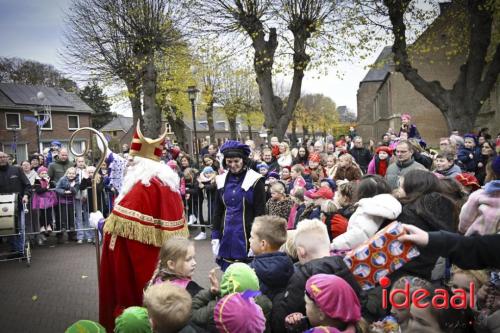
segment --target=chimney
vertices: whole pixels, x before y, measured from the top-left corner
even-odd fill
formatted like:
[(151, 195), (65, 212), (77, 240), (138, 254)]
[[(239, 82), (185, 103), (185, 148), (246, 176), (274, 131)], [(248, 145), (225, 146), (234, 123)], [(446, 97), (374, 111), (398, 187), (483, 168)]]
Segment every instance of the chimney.
[(440, 14), (438, 15), (442, 15), (445, 14), (446, 11), (451, 7), (452, 3), (453, 2), (439, 2), (438, 5), (439, 3)]

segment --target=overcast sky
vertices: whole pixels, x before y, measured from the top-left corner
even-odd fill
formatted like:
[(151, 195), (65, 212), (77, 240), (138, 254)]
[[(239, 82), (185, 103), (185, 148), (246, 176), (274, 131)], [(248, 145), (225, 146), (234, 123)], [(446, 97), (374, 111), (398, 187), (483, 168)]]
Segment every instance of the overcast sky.
[[(64, 12), (69, 6), (71, 0), (0, 0), (0, 56), (17, 57), (36, 60), (40, 62), (51, 64), (60, 69), (64, 68), (57, 51), (61, 49), (64, 24)], [(312, 79), (310, 74), (305, 75), (302, 93), (321, 93), (330, 97), (339, 105), (347, 105), (351, 110), (356, 111), (356, 93), (360, 82), (367, 72), (366, 66), (373, 62), (377, 55), (377, 51), (367, 62), (356, 64), (343, 64), (341, 69), (345, 75), (341, 80), (333, 72), (329, 75), (318, 79)], [(122, 113), (127, 113), (123, 103), (119, 103), (112, 109)]]

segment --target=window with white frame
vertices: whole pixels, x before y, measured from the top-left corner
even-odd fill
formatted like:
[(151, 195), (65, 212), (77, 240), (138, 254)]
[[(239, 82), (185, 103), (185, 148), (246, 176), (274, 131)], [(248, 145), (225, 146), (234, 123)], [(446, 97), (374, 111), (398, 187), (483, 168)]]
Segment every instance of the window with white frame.
[[(72, 151), (74, 151), (78, 154), (81, 154), (85, 149), (85, 141), (74, 141), (72, 147)], [(71, 151), (71, 155), (73, 158), (73, 155)]]
[(79, 116), (77, 115), (68, 115), (68, 129), (70, 130), (74, 130), (79, 129)]
[(6, 129), (20, 129), (21, 127), (21, 121), (20, 114), (18, 113), (7, 113), (5, 114), (6, 120)]
[(165, 128), (167, 133), (172, 133), (172, 129), (170, 124), (169, 123), (165, 123)]
[[(48, 115), (48, 119), (46, 123), (41, 126), (41, 129), (44, 130), (52, 130), (52, 119), (51, 115)], [(39, 117), (40, 119), (38, 120), (42, 120), (45, 118), (41, 116)]]

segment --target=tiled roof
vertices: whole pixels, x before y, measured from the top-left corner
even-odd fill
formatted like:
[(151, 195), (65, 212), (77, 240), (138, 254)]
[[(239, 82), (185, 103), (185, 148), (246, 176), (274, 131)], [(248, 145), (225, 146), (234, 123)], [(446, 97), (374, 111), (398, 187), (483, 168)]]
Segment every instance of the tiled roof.
[[(31, 107), (38, 106), (43, 103), (51, 106), (53, 111), (87, 112), (91, 113), (94, 111), (73, 92), (67, 92), (60, 88), (55, 88), (43, 86), (18, 84), (14, 83), (0, 83), (0, 92), (4, 95), (0, 99), (0, 107), (12, 107), (16, 108), (23, 107)], [(37, 97), (38, 92), (43, 92), (45, 99), (41, 102)]]
[(392, 46), (386, 46), (381, 52), (372, 67), (361, 82), (372, 82), (383, 81), (393, 65), (392, 50)]
[(133, 117), (129, 117), (118, 115), (118, 116), (114, 118), (100, 129), (101, 132), (107, 131), (111, 131), (122, 130), (126, 132), (133, 126)]

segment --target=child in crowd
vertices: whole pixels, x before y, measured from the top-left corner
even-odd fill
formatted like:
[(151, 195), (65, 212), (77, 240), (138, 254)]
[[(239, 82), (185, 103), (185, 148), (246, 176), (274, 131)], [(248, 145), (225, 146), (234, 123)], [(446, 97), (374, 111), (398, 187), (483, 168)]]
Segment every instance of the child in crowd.
[(272, 186), (274, 183), (280, 180), (280, 178), (279, 174), (275, 171), (272, 171), (267, 174), (266, 185)]
[(255, 271), (259, 279), (260, 289), (263, 294), (267, 296), (273, 301), (275, 295), (284, 291), (294, 270), (292, 260), (284, 253), (279, 251), (280, 247), (286, 242), (287, 237), (286, 224), (286, 220), (276, 216), (265, 215), (255, 218), (250, 235), (250, 247), (256, 257), (250, 265)]
[[(342, 278), (332, 274), (317, 274), (312, 276), (307, 280), (305, 290), (306, 312), (308, 321), (312, 327), (321, 327), (321, 329), (315, 330), (313, 329), (306, 332), (335, 332), (335, 330), (346, 332), (361, 332), (364, 324), (361, 315), (361, 306), (357, 295), (350, 285)], [(304, 324), (304, 316), (301, 312), (288, 315), (285, 322), (292, 327), (296, 325)]]
[(286, 242), (281, 246), (280, 250), (288, 255), (295, 264), (298, 260), (297, 253), (295, 245), (295, 236), (296, 230), (287, 230), (287, 235)]
[(301, 216), (301, 215), (305, 208), (305, 189), (301, 187), (298, 187), (291, 195), (291, 197), (294, 202), (288, 218), (287, 228), (288, 230), (295, 229), (296, 227), (298, 217)]
[(260, 163), (256, 166), (258, 171), (263, 177), (267, 177), (267, 173), (269, 172), (269, 167), (266, 162), (261, 162), (263, 163)]
[(457, 157), (461, 164), (461, 167), (464, 172), (468, 172), (475, 173), (478, 168), (478, 163), (481, 162), (481, 158), (480, 151), (476, 149), (476, 145), (475, 136), (471, 134), (465, 134), (464, 137), (464, 143), (463, 147), (459, 148), (457, 153)]
[[(432, 284), (428, 281), (417, 277), (411, 276), (403, 276), (394, 283), (391, 290), (398, 289), (404, 290), (407, 283), (409, 285), (410, 295), (416, 290), (422, 288), (431, 288)], [(391, 307), (391, 314), (396, 320), (399, 327), (399, 332), (407, 332), (408, 323), (410, 318), (410, 307), (405, 307), (401, 308)], [(385, 325), (388, 320), (383, 320), (378, 322), (374, 322), (371, 326), (372, 328), (372, 332), (385, 332), (381, 330)], [(394, 301), (401, 305), (405, 301), (405, 297), (402, 293), (397, 293), (394, 297)]]
[(314, 191), (312, 190), (305, 192), (305, 207), (302, 213), (296, 217), (296, 224), (305, 219), (321, 219), (321, 204), (326, 200), (331, 200), (333, 197), (333, 192), (328, 188), (324, 187)]
[(355, 211), (355, 207), (353, 207), (353, 197), (356, 184), (355, 182), (339, 181), (340, 185), (339, 184), (333, 200), (328, 200), (323, 203), (321, 207), (322, 214), (322, 220), (327, 227), (330, 240), (331, 241), (336, 237), (344, 233), (347, 229), (349, 219)]
[(400, 139), (402, 133), (406, 133), (408, 137), (404, 139), (413, 138), (419, 139), (422, 137), (421, 136), (415, 124), (411, 124), (411, 116), (406, 113), (401, 115), (401, 125), (399, 135)]
[[(271, 189), (274, 183), (276, 183), (279, 179), (279, 174), (275, 171), (270, 171), (267, 175), (265, 182), (266, 200), (267, 203), (271, 198), (273, 196), (271, 195), (272, 189)], [(285, 188), (285, 194), (286, 192), (286, 186)]]
[[(216, 191), (216, 187), (215, 178), (217, 174), (215, 170), (210, 166), (206, 166), (199, 175), (198, 180), (198, 186), (200, 190), (204, 190), (206, 195), (207, 201), (207, 208), (209, 217), (213, 216), (215, 207)], [(202, 227), (199, 234), (193, 239), (197, 240), (201, 240), (206, 239), (206, 228)]]
[(460, 184), (462, 190), (466, 195), (470, 195), (473, 192), (481, 188), (481, 187), (477, 178), (473, 175), (469, 173), (460, 173), (455, 176), (455, 180)]
[(306, 188), (306, 182), (303, 176), (305, 170), (303, 166), (299, 164), (295, 164), (297, 165), (292, 166), (290, 174), (291, 178), (290, 185), (290, 189), (289, 191), (292, 196), (298, 188)]
[[(197, 178), (198, 171), (194, 168), (186, 167), (183, 172), (183, 177), (185, 181), (186, 191), (185, 198), (188, 209), (189, 215), (189, 224), (194, 224), (197, 220), (201, 224), (205, 224), (202, 210), (203, 204), (203, 199), (204, 199), (202, 190), (199, 188), (199, 184)], [(198, 238), (199, 240), (204, 238)]]
[[(75, 220), (74, 203), (75, 197), (79, 190), (79, 184), (76, 178), (76, 170), (73, 166), (66, 170), (65, 174), (57, 183), (55, 191), (57, 191), (60, 210), (60, 221), (56, 220), (56, 230), (71, 230), (68, 233), (68, 241), (75, 240)], [(58, 242), (62, 242), (62, 233), (57, 234)]]
[[(469, 306), (471, 297), (470, 292), (473, 291), (469, 289), (471, 281), (474, 285), (474, 298), (477, 302), (477, 294), (481, 287), (487, 283), (489, 279), (489, 276), (486, 271), (482, 270), (465, 270), (461, 269), (456, 266), (452, 266), (451, 271), (451, 279), (449, 282), (449, 286), (452, 291), (459, 289), (465, 290), (467, 293), (466, 297), (467, 303)], [(474, 304), (474, 308), (470, 310), (477, 310), (477, 304)]]
[(398, 217), (402, 210), (402, 206), (396, 198), (390, 194), (391, 189), (386, 180), (380, 176), (376, 175), (365, 175), (356, 189), (355, 197), (358, 202), (356, 210), (349, 220), (347, 231), (334, 239), (331, 246), (332, 250), (338, 250), (353, 249), (374, 235), (385, 222), (394, 220)]
[(171, 168), (174, 172), (178, 174), (180, 181), (180, 195), (184, 197), (186, 193), (186, 183), (185, 181), (183, 172), (180, 169), (176, 160), (169, 160), (166, 164), (167, 164), (167, 166)]
[(387, 146), (381, 146), (376, 149), (376, 153), (368, 165), (367, 174), (377, 174), (384, 177), (389, 166), (390, 162), (390, 158), (392, 155), (392, 150)]
[(215, 308), (214, 320), (219, 333), (220, 332), (256, 333), (263, 333), (266, 329), (266, 319), (260, 306), (255, 303), (254, 298), (258, 292), (247, 291), (242, 293), (233, 293), (226, 296), (219, 300)]
[(143, 307), (135, 306), (127, 308), (115, 319), (115, 326), (114, 333), (152, 333), (152, 330), (148, 315), (147, 309)]
[(265, 211), (267, 215), (271, 215), (280, 217), (284, 219), (288, 219), (294, 202), (286, 193), (285, 185), (281, 182), (277, 181), (270, 186), (270, 193), (271, 197), (266, 203)]
[(347, 230), (348, 220), (340, 215), (341, 214), (336, 214), (336, 207), (333, 200), (325, 200), (321, 205), (321, 220), (327, 227), (328, 234), (331, 241), (336, 237), (342, 234)]
[(352, 181), (354, 180), (358, 180), (362, 177), (362, 173), (359, 167), (355, 164), (352, 156), (346, 153), (339, 157), (339, 162), (335, 171), (333, 178), (335, 181), (344, 180)]
[(461, 333), (472, 332), (472, 318), (469, 311), (461, 309), (457, 309), (446, 304), (450, 304), (450, 296), (454, 296), (452, 292), (448, 290), (445, 297), (442, 292), (436, 292), (435, 286), (430, 288), (424, 288), (427, 292), (423, 298), (419, 298), (420, 304), (431, 302), (436, 306), (418, 307), (412, 304), (410, 308), (410, 317), (407, 328), (404, 332), (421, 332), (444, 333)]
[(299, 261), (296, 265), (294, 273), (290, 279), (284, 295), (283, 300), (278, 308), (273, 309), (273, 321), (279, 322), (283, 323), (287, 315), (299, 312), (305, 315), (306, 311), (305, 306), (304, 293), (306, 282), (311, 276), (322, 273), (327, 274), (334, 274), (345, 280), (354, 290), (358, 296), (361, 291), (359, 284), (355, 281), (354, 277), (345, 264), (342, 257), (338, 256), (331, 256), (329, 247), (330, 243), (326, 226), (320, 220), (304, 220), (298, 224), (295, 236), (295, 244)]
[(96, 322), (89, 320), (80, 320), (69, 326), (65, 331), (65, 333), (106, 333), (106, 329), (100, 324)]
[(455, 178), (456, 175), (463, 173), (459, 166), (454, 163), (455, 157), (452, 153), (448, 151), (444, 151), (436, 155), (435, 162), (436, 167), (435, 172), (445, 177), (451, 178)]
[(173, 237), (166, 241), (163, 245), (160, 251), (159, 261), (156, 269), (148, 285), (148, 287), (168, 281), (172, 284), (176, 285), (185, 289), (193, 296), (203, 289), (195, 282), (192, 279), (196, 267), (195, 254), (195, 248), (193, 242), (185, 238)]
[[(244, 263), (233, 263), (227, 268), (222, 277), (220, 284), (215, 275), (215, 270), (210, 271), (210, 290), (203, 290), (193, 297), (192, 306), (192, 322), (197, 325), (212, 332), (216, 332), (214, 317), (215, 309), (218, 301), (225, 296), (236, 292), (253, 291), (260, 291), (259, 281), (254, 270)], [(255, 301), (262, 309), (266, 318), (269, 319), (272, 305), (270, 300), (265, 295), (255, 296)]]
[(326, 166), (325, 170), (326, 172), (326, 177), (333, 179), (333, 173), (335, 169), (335, 167), (337, 163), (337, 158), (335, 155), (331, 154), (329, 154), (326, 159)]
[[(84, 217), (79, 220), (76, 220), (77, 228), (82, 229), (86, 229), (90, 228), (88, 213), (93, 211), (93, 200), (92, 181), (95, 176), (96, 178), (97, 210), (103, 213), (104, 218), (110, 213), (107, 206), (103, 181), (101, 175), (95, 173), (96, 168), (93, 166), (88, 166), (81, 172), (80, 181), (80, 191), (82, 199), (81, 202), (82, 209), (81, 210), (77, 209), (77, 212), (82, 211)], [(77, 232), (78, 243), (82, 243), (84, 238), (88, 243), (93, 243), (94, 234), (93, 230), (82, 230)]]
[(309, 157), (308, 170), (313, 184), (315, 187), (319, 187), (319, 185), (320, 181), (324, 178), (326, 178), (326, 171), (322, 165), (321, 164), (321, 157), (319, 153), (313, 153), (309, 155)]
[(190, 326), (188, 323), (190, 319), (191, 315), (192, 299), (189, 293), (181, 287), (168, 283), (162, 283), (164, 284), (154, 285), (147, 289), (144, 294), (144, 305), (147, 309), (150, 323), (153, 333), (159, 333), (194, 332), (194, 329), (189, 330)]
[(55, 192), (49, 190), (55, 188), (55, 185), (48, 175), (48, 170), (45, 166), (38, 167), (38, 178), (35, 179), (34, 188), (35, 192), (33, 196), (32, 205), (32, 209), (38, 210), (39, 222), (39, 229), (41, 234), (39, 239), (39, 243), (45, 241), (44, 233), (50, 233), (52, 230), (52, 209), (57, 203), (57, 197)]
[(290, 184), (291, 180), (291, 167), (283, 167), (280, 174), (280, 180), (285, 184), (287, 189), (287, 193), (289, 193)]

